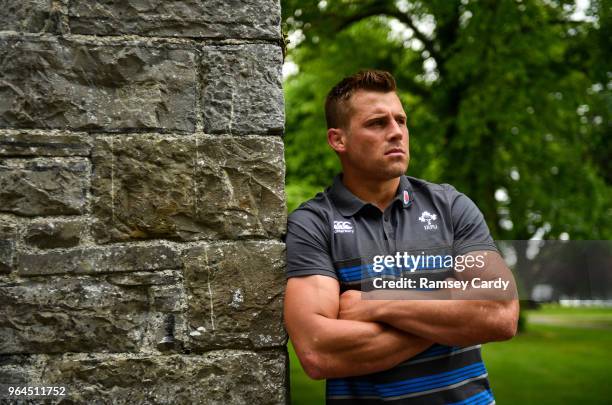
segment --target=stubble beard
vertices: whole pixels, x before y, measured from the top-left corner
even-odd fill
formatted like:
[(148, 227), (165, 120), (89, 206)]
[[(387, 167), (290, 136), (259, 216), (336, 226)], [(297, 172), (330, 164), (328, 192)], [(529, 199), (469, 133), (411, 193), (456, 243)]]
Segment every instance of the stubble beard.
[(402, 164), (382, 165), (382, 164), (372, 168), (370, 172), (370, 176), (380, 181), (386, 181), (394, 179), (399, 177), (405, 174), (408, 168), (409, 162), (409, 156), (407, 156), (406, 161)]
[(400, 177), (406, 173), (409, 165), (410, 155), (408, 149), (406, 152), (405, 162), (400, 162), (403, 164), (394, 164), (387, 167), (385, 171), (387, 172), (388, 178), (389, 179)]

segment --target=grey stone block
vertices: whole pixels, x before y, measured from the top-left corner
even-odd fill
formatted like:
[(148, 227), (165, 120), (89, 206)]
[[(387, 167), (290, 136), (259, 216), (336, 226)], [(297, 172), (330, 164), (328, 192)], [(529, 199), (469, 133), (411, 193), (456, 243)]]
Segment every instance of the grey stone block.
[[(164, 336), (163, 323), (164, 315), (174, 310), (156, 299), (159, 286), (137, 285), (118, 285), (104, 279), (84, 276), (72, 277), (53, 276), (44, 278), (21, 279), (0, 285), (0, 300), (3, 304), (0, 310), (0, 353), (51, 353), (74, 352), (130, 352), (153, 349), (156, 340)], [(174, 287), (174, 299), (182, 304), (184, 300), (180, 271), (166, 271), (168, 280), (171, 284), (165, 287)]]
[(88, 1), (71, 0), (68, 8), (69, 24), (72, 33), (104, 35), (135, 34), (150, 36), (159, 36), (213, 38), (239, 38), (280, 39), (280, 5), (278, 0), (229, 0), (158, 0), (122, 1), (118, 0)]
[(134, 245), (114, 245), (106, 247), (86, 247), (63, 251), (51, 251), (40, 253), (20, 253), (17, 258), (17, 273), (23, 276), (28, 276), (58, 274), (92, 274), (148, 270), (173, 269), (181, 267), (180, 257), (172, 248), (162, 245), (150, 245), (146, 246)]
[(203, 110), (204, 130), (208, 133), (253, 134), (266, 134), (277, 135), (282, 134), (284, 126), (284, 106), (282, 86), (282, 52), (279, 46), (267, 44), (248, 44), (246, 45), (236, 45), (204, 47), (202, 61), (203, 88), (201, 105)]
[(71, 133), (59, 131), (36, 131), (14, 130), (0, 130), (0, 156), (88, 156), (91, 149), (91, 141), (86, 133)]
[(185, 253), (185, 286), (187, 298), (187, 310), (186, 317), (189, 336), (186, 346), (195, 351), (200, 351), (226, 347), (240, 348), (249, 347), (259, 348), (285, 345), (286, 337), (282, 321), (282, 304), (285, 280), (284, 266), (285, 262), (284, 244), (272, 241), (251, 242), (215, 243), (190, 249)]
[(94, 234), (99, 242), (120, 241), (133, 239), (166, 238), (181, 240), (214, 239), (233, 239), (245, 237), (280, 237), (284, 231), (286, 219), (283, 188), (284, 178), (283, 140), (273, 137), (260, 137), (254, 136), (237, 138), (224, 136), (170, 137), (139, 135), (119, 137), (101, 137), (96, 140), (92, 157), (94, 166), (92, 186), (93, 194)]
[(0, 127), (23, 128), (44, 128), (115, 131), (120, 130), (156, 130), (193, 131), (195, 127), (195, 98), (196, 76), (195, 55), (194, 51), (145, 44), (137, 45), (100, 45), (72, 42), (61, 39), (39, 39), (5, 36), (0, 38), (0, 62), (3, 72), (3, 79), (0, 85)]
[(87, 202), (86, 198), (89, 187), (89, 182), (91, 167), (89, 160), (85, 158), (38, 158), (29, 160), (23, 159), (0, 159), (0, 211), (13, 213), (26, 216), (43, 215), (60, 215), (79, 214), (85, 212)]
[(38, 222), (30, 224), (25, 231), (24, 240), (26, 244), (42, 249), (57, 248), (65, 248), (77, 246), (80, 242), (87, 227), (87, 224), (81, 220), (70, 221), (56, 220), (51, 220), (47, 222)]
[(286, 351), (278, 350), (253, 352), (240, 350), (227, 350), (210, 352), (200, 355), (182, 355), (152, 356), (132, 354), (82, 354), (18, 356), (5, 356), (0, 364), (0, 380), (23, 385), (68, 385), (69, 391), (67, 402), (89, 404), (250, 404), (287, 404)]
[(52, 6), (50, 0), (22, 0), (18, 1), (10, 0), (0, 0), (0, 30), (7, 30), (23, 32), (37, 32), (46, 31), (51, 28), (49, 18)]

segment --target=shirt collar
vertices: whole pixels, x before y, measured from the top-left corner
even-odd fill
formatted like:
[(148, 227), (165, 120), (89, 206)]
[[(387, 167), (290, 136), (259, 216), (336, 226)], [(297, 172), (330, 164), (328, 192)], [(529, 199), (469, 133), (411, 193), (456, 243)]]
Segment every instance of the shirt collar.
[[(370, 203), (363, 201), (346, 188), (342, 181), (342, 175), (338, 174), (334, 178), (332, 186), (330, 188), (330, 196), (336, 206), (342, 215), (347, 216), (352, 216), (362, 209), (365, 205), (369, 205)], [(407, 176), (403, 175), (400, 178), (400, 183), (396, 195), (390, 204), (395, 204), (399, 201), (405, 209), (412, 204), (414, 198), (412, 186)]]

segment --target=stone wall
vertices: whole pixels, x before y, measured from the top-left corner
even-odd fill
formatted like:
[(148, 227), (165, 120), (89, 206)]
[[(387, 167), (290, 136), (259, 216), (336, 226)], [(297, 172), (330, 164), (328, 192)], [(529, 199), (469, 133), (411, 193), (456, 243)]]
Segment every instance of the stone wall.
[(284, 282), (284, 244), (279, 240), (285, 228), (282, 68), (279, 0), (0, 0), (0, 384), (68, 386), (69, 403), (226, 403), (277, 404), (287, 402), (287, 360), (281, 310)]

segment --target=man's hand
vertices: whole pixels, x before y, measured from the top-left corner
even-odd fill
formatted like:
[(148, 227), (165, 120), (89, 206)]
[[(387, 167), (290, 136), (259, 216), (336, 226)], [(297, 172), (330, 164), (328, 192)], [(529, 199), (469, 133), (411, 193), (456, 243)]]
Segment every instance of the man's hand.
[(339, 311), (338, 318), (340, 319), (369, 322), (374, 321), (373, 317), (374, 317), (373, 311), (375, 308), (369, 300), (362, 300), (362, 292), (355, 290), (348, 290), (340, 295)]

